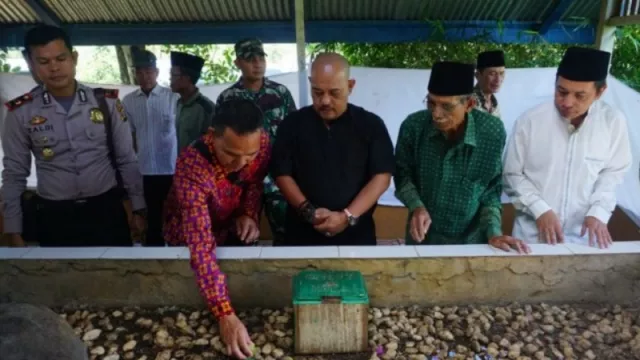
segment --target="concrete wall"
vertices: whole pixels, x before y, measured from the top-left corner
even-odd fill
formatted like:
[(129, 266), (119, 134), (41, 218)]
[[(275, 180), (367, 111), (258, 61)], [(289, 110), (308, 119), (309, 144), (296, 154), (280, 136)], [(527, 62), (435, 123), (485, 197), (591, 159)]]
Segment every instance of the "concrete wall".
[[(304, 268), (360, 270), (365, 277), (372, 304), (376, 306), (428, 304), (528, 302), (576, 302), (581, 301), (627, 303), (635, 301), (640, 294), (640, 241), (616, 243), (613, 248), (602, 250), (576, 245), (534, 245), (532, 255), (524, 256), (504, 253), (485, 245), (445, 246), (406, 246), (291, 248), (257, 247), (249, 248), (220, 248), (219, 253), (221, 266), (229, 277), (229, 286), (234, 305), (239, 308), (253, 306), (279, 307), (291, 304), (291, 277)], [(187, 248), (83, 248), (61, 249), (29, 248), (0, 248), (0, 301), (26, 301), (53, 306), (83, 304), (106, 306), (137, 305), (146, 306), (169, 305), (203, 305), (189, 264)]]

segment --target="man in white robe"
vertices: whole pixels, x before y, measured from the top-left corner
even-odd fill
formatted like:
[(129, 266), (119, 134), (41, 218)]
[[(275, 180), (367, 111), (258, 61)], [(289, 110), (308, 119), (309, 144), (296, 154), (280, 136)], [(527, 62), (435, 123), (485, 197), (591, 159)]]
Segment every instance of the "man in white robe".
[(558, 68), (555, 92), (555, 101), (539, 105), (525, 112), (516, 122), (506, 148), (504, 163), (504, 190), (511, 198), (516, 211), (513, 236), (531, 243), (576, 243), (604, 248), (613, 242), (606, 226), (616, 205), (616, 189), (629, 169), (632, 159), (625, 115), (600, 99), (605, 90), (610, 57), (610, 53), (592, 49), (573, 47), (567, 50)]

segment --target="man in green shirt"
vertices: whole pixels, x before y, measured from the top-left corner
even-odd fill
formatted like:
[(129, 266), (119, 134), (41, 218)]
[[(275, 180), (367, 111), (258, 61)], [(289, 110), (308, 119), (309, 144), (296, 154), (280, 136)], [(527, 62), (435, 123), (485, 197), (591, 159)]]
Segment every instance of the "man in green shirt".
[(431, 245), (458, 244), (489, 244), (508, 251), (511, 247), (519, 252), (529, 252), (524, 242), (502, 234), (501, 228), (502, 156), (506, 138), (506, 132), (502, 122), (496, 117), (475, 109), (475, 100), (472, 94), (474, 86), (474, 65), (453, 62), (440, 62), (433, 66), (428, 86), (427, 109), (410, 114), (401, 125), (396, 146), (396, 173), (394, 177), (397, 198), (409, 209), (408, 231), (406, 237), (407, 244), (427, 244)]
[(214, 103), (208, 98), (200, 93), (196, 85), (200, 78), (202, 69), (204, 64), (204, 59), (194, 55), (178, 52), (171, 52), (171, 61), (170, 86), (173, 92), (180, 94), (177, 107), (176, 126), (179, 152), (190, 144), (204, 134), (211, 125), (215, 107)]

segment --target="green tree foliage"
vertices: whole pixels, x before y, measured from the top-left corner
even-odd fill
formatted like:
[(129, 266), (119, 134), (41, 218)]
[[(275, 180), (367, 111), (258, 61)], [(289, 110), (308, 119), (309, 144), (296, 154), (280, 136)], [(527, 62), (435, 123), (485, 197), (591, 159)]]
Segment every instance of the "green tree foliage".
[(561, 58), (566, 47), (561, 45), (545, 44), (509, 44), (503, 45), (484, 42), (459, 42), (455, 43), (439, 42), (412, 42), (414, 43), (374, 44), (366, 43), (352, 44), (332, 43), (315, 45), (311, 47), (311, 55), (323, 51), (337, 51), (344, 55), (350, 62), (354, 66), (390, 68), (403, 68), (426, 69), (431, 68), (435, 62), (444, 60), (470, 62), (474, 62), (478, 53), (486, 50), (501, 49), (505, 51), (506, 61), (509, 67), (521, 68), (555, 66)]
[[(507, 66), (511, 68), (552, 67), (557, 66), (565, 50), (570, 45), (552, 44), (541, 42), (526, 44), (495, 44), (478, 39), (478, 42), (460, 42), (454, 43), (438, 41), (389, 44), (371, 44), (367, 43), (353, 44), (335, 43), (315, 44), (308, 47), (311, 56), (324, 51), (336, 51), (344, 55), (353, 66), (391, 68), (411, 68), (424, 69), (431, 68), (435, 62), (443, 60), (474, 62), (478, 53), (485, 50), (500, 49), (504, 50)], [(640, 70), (637, 66), (637, 58), (640, 53), (640, 26), (630, 26), (618, 29), (616, 44), (612, 60), (612, 74), (635, 89), (640, 91)]]
[(82, 47), (82, 49), (77, 49), (80, 54), (78, 59), (87, 65), (77, 68), (77, 79), (82, 82), (98, 84), (121, 84), (120, 69), (117, 59), (115, 46), (97, 46), (95, 47)]
[(202, 71), (201, 79), (206, 85), (233, 82), (237, 80), (239, 73), (233, 62), (234, 58), (233, 47), (229, 46), (211, 45), (166, 45), (161, 47), (162, 52), (168, 54), (172, 51), (184, 52), (202, 57), (206, 61)]
[(20, 72), (22, 68), (18, 67), (14, 67), (12, 68), (10, 64), (7, 61), (7, 53), (1, 50), (0, 51), (0, 72), (5, 72), (3, 73), (12, 72)]
[(638, 57), (640, 54), (640, 26), (629, 26), (617, 29), (616, 36), (616, 43), (612, 60), (611, 73), (619, 79), (638, 91), (640, 91), (640, 67), (638, 67)]

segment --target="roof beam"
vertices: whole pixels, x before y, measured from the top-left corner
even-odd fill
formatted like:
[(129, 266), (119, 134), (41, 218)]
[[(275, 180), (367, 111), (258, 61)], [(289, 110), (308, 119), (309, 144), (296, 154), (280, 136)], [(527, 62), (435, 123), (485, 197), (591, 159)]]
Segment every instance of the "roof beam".
[(62, 22), (60, 18), (41, 0), (25, 0), (26, 2), (34, 11), (43, 22), (48, 25), (61, 26)]
[(542, 36), (548, 32), (552, 25), (559, 21), (566, 12), (570, 5), (576, 0), (556, 0), (555, 4), (553, 5), (551, 10), (546, 17), (542, 22), (537, 30)]
[(607, 25), (612, 26), (618, 26), (639, 25), (640, 23), (640, 15), (631, 15), (627, 16), (614, 16), (610, 18), (607, 22)]
[[(306, 43), (318, 43), (335, 41), (353, 43), (394, 43), (418, 41), (476, 41), (500, 43), (527, 43), (538, 42), (576, 44), (593, 44), (595, 40), (595, 26), (582, 24), (554, 23), (544, 35), (530, 31), (536, 23), (529, 22), (461, 21), (446, 21), (435, 24), (419, 21), (306, 21), (305, 26)], [(160, 44), (232, 44), (241, 38), (259, 35), (264, 43), (295, 43), (295, 32), (291, 21), (277, 21), (275, 22), (241, 22), (197, 24), (191, 23), (131, 24), (80, 24), (62, 26), (70, 35), (74, 45), (111, 45)], [(28, 26), (5, 26), (0, 34), (0, 46), (20, 46)]]

